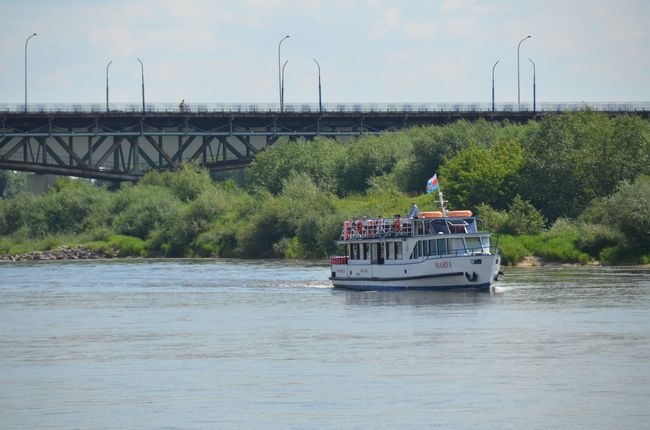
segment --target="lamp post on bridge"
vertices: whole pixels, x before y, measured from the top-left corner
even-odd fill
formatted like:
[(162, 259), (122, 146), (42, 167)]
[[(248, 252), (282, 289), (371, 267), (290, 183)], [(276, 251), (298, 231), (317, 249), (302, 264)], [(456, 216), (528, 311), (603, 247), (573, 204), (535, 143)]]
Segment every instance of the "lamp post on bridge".
[(142, 91), (142, 111), (144, 114), (145, 110), (145, 95), (144, 76), (144, 70), (143, 63), (141, 59), (137, 58), (137, 59), (140, 63), (141, 67), (141, 71)]
[(498, 59), (493, 66), (492, 71), (492, 112), (495, 112), (495, 93), (494, 78), (494, 74), (495, 68), (499, 61)]
[(521, 40), (519, 42), (517, 49), (517, 57), (518, 87), (518, 108), (519, 112), (521, 110), (520, 103), (520, 70), (519, 53), (520, 47), (522, 43), (523, 42), (533, 36), (529, 35), (527, 36)]
[(24, 72), (25, 76), (25, 98), (24, 111), (26, 114), (27, 110), (27, 46), (29, 41), (32, 37), (37, 36), (37, 33), (34, 33), (28, 37), (25, 42), (25, 54), (24, 58), (25, 62)]
[(312, 60), (317, 64), (318, 68), (318, 80), (319, 100), (319, 112), (322, 113), (322, 106), (321, 87), (321, 83), (320, 66), (319, 62), (315, 59)]
[(108, 75), (109, 67), (112, 63), (112, 60), (110, 60), (106, 67), (106, 111), (108, 114), (109, 110), (109, 80)]
[(288, 60), (286, 60), (283, 65), (281, 71), (281, 90), (280, 97), (281, 111), (283, 111), (284, 99), (284, 71), (286, 66), (288, 62)]
[(533, 60), (529, 58), (528, 58), (531, 63), (532, 63), (533, 67), (533, 111), (535, 114), (536, 110), (536, 93), (535, 74), (535, 64)]
[(281, 113), (283, 109), (283, 85), (282, 81), (281, 60), (281, 46), (283, 41), (290, 37), (291, 36), (287, 35), (281, 39), (278, 45), (278, 70), (279, 88), (280, 108)]

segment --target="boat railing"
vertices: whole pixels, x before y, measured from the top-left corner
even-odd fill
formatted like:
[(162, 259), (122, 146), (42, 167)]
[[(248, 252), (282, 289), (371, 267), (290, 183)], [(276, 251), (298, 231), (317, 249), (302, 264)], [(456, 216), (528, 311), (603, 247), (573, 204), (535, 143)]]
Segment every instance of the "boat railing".
[(409, 237), (414, 235), (414, 223), (412, 219), (404, 219), (396, 217), (394, 218), (388, 218), (368, 219), (368, 218), (349, 220), (344, 222), (343, 230), (339, 239), (343, 241), (369, 239), (391, 237)]
[(463, 256), (474, 255), (478, 256), (485, 255), (492, 255), (497, 253), (497, 247), (492, 245), (488, 247), (481, 246), (477, 247), (471, 247), (448, 250), (444, 254), (440, 254), (433, 256), (428, 257), (438, 257), (459, 256)]
[[(454, 249), (452, 250), (448, 249), (443, 253), (439, 253), (426, 255), (422, 255), (416, 258), (422, 258), (434, 260), (447, 258), (460, 257), (474, 256), (478, 257), (483, 256), (487, 256), (501, 254), (501, 250), (495, 244), (488, 247), (478, 247)], [(372, 260), (359, 258), (354, 259), (346, 255), (336, 255), (330, 257), (330, 265), (347, 265), (351, 261), (357, 261), (359, 263), (368, 262)], [(414, 259), (412, 255), (409, 259), (410, 260)], [(398, 260), (402, 262), (407, 260)]]
[(438, 234), (469, 233), (478, 233), (475, 222), (471, 219), (465, 220), (461, 218), (449, 218), (425, 219), (396, 217), (392, 218), (376, 218), (378, 219), (365, 218), (348, 220), (344, 222), (339, 241), (350, 241), (368, 239), (400, 237), (407, 237)]

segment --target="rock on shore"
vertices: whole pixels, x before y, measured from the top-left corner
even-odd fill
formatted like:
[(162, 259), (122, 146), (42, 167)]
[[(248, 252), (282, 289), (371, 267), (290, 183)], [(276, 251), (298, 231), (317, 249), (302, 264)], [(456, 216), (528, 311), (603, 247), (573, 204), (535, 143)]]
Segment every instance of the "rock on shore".
[(119, 250), (116, 250), (109, 255), (101, 251), (92, 251), (80, 246), (72, 248), (65, 246), (61, 246), (55, 250), (37, 251), (22, 254), (6, 255), (0, 255), (0, 261), (10, 261), (14, 262), (23, 261), (36, 261), (59, 260), (77, 260), (98, 259), (118, 257)]

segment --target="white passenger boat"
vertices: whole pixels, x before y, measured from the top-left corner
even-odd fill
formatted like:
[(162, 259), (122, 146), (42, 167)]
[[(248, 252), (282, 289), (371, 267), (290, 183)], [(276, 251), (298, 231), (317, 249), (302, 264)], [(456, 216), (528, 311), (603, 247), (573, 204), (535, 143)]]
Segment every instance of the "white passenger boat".
[(447, 211), (440, 192), (441, 211), (421, 212), (414, 218), (404, 218), (398, 215), (391, 218), (345, 220), (338, 244), (344, 249), (344, 254), (330, 257), (331, 279), (334, 287), (358, 290), (439, 290), (462, 289), (489, 289), (499, 276), (501, 254), (491, 243), (491, 232), (481, 231), (482, 222), (469, 211)]

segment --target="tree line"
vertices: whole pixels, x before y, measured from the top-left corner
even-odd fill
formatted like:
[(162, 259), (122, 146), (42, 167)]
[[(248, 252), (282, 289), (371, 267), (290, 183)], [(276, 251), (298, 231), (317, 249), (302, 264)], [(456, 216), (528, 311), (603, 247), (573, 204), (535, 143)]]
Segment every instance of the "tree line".
[(319, 137), (307, 142), (283, 141), (259, 154), (240, 180), (213, 180), (207, 171), (188, 163), (175, 172), (148, 172), (136, 185), (125, 185), (113, 191), (84, 180), (61, 179), (41, 197), (19, 192), (21, 182), (7, 171), (0, 176), (0, 248), (0, 253), (15, 253), (67, 244), (109, 249), (120, 248), (120, 254), (179, 257), (204, 256), (255, 258), (298, 258), (321, 259), (337, 251), (335, 245), (343, 219), (365, 216), (376, 217), (404, 213), (412, 200), (422, 208), (435, 209), (433, 197), (424, 193), (426, 181), (436, 172), (450, 209), (470, 209), (484, 219), (486, 227), (499, 233), (506, 263), (515, 263), (529, 253), (551, 260), (585, 262), (596, 259), (608, 263), (650, 263), (650, 121), (633, 115), (610, 116), (589, 110), (548, 116), (522, 125), (506, 122), (460, 121), (444, 126), (416, 127), (394, 133), (360, 137), (344, 143)]

